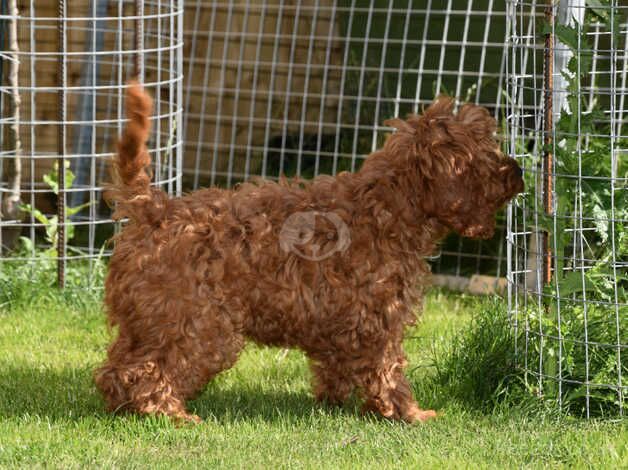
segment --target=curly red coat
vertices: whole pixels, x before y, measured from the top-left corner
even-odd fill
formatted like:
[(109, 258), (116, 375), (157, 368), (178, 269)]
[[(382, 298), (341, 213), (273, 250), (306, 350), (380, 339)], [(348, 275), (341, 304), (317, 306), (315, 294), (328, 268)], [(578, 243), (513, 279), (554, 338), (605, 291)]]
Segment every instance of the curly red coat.
[[(130, 122), (120, 141), (116, 164), (118, 180), (108, 195), (117, 205), (115, 216), (130, 221), (117, 237), (106, 283), (106, 302), (110, 324), (118, 326), (118, 335), (108, 351), (107, 361), (94, 375), (111, 411), (124, 409), (144, 413), (162, 413), (181, 419), (199, 420), (185, 410), (185, 402), (199, 392), (211, 378), (234, 364), (247, 338), (261, 344), (300, 348), (311, 359), (315, 398), (339, 405), (356, 389), (365, 402), (364, 407), (387, 417), (411, 422), (431, 418), (435, 412), (418, 408), (403, 370), (407, 362), (401, 345), (405, 328), (413, 323), (430, 273), (425, 257), (433, 253), (439, 240), (452, 229), (467, 237), (490, 237), (494, 230), (495, 212), (524, 187), (516, 161), (501, 154), (494, 138), (495, 122), (484, 108), (466, 104), (454, 115), (452, 99), (440, 97), (421, 115), (388, 122), (397, 129), (381, 149), (368, 157), (359, 172), (317, 177), (312, 181), (250, 182), (231, 190), (210, 188), (175, 199), (149, 185), (150, 179), (145, 170), (150, 161), (144, 142), (148, 136), (151, 99), (134, 83), (127, 93), (127, 111)], [(295, 214), (315, 214), (302, 224), (286, 228)]]

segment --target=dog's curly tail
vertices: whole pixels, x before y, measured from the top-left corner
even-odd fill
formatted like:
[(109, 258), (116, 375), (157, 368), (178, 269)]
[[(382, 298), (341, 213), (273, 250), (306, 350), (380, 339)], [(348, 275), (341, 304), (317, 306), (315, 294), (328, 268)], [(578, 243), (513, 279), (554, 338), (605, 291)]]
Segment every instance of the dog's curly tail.
[(146, 143), (149, 137), (151, 124), (150, 119), (153, 109), (152, 99), (136, 81), (130, 81), (126, 94), (126, 113), (128, 121), (118, 143), (118, 152), (113, 162), (114, 178), (114, 183), (108, 186), (105, 197), (109, 203), (116, 203), (115, 219), (126, 217), (142, 223), (154, 223), (161, 218), (160, 210), (163, 206), (161, 199), (167, 199), (165, 193), (155, 188), (151, 188), (151, 175), (150, 168), (151, 160)]
[(153, 105), (150, 97), (137, 82), (131, 82), (126, 94), (126, 114), (129, 120), (118, 143), (118, 152), (114, 162), (115, 175), (117, 179), (117, 185), (123, 192), (119, 195), (124, 195), (125, 199), (138, 195), (148, 194), (151, 178), (147, 170), (151, 162), (146, 143), (150, 133), (150, 116), (152, 112)]

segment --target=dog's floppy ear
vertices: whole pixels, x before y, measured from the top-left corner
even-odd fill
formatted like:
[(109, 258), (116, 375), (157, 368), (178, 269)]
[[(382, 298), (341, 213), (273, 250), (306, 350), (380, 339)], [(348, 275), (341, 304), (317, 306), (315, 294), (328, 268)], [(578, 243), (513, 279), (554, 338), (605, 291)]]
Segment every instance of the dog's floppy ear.
[(469, 134), (479, 141), (485, 139), (489, 139), (493, 140), (497, 127), (497, 123), (486, 108), (471, 103), (467, 103), (462, 106), (458, 112), (456, 118), (468, 130)]
[(455, 104), (455, 100), (451, 97), (444, 95), (439, 95), (429, 107), (423, 110), (422, 114), (419, 117), (425, 118), (428, 122), (433, 120), (444, 119), (452, 118)]
[(399, 118), (385, 120), (383, 125), (397, 129), (395, 133), (389, 136), (384, 145), (383, 151), (390, 155), (403, 156), (408, 160), (415, 159), (417, 150), (415, 137), (416, 129), (407, 122)]
[(451, 155), (451, 146), (454, 139), (449, 130), (452, 122), (457, 118), (453, 115), (454, 100), (446, 96), (440, 96), (420, 115), (409, 115), (406, 121), (398, 118), (388, 120), (383, 123), (398, 130), (385, 142), (384, 151), (390, 154), (404, 157), (411, 166), (415, 166), (424, 178), (433, 179), (442, 171), (452, 171), (454, 167), (454, 162)]
[(393, 119), (385, 121), (385, 125), (398, 129), (386, 142), (384, 150), (395, 155), (406, 157), (412, 165), (416, 166), (421, 175), (430, 180), (455, 173), (460, 175), (468, 167), (480, 147), (494, 148), (495, 144), (493, 136), (496, 129), (496, 123), (485, 108), (471, 104), (466, 104), (454, 115), (455, 100), (450, 97), (441, 95), (420, 115), (410, 115), (407, 120)]
[[(411, 115), (406, 122), (415, 131), (415, 144), (419, 169), (425, 178), (433, 179), (439, 175), (462, 171), (462, 165), (467, 163), (464, 157), (465, 151), (458, 148), (465, 141), (466, 133), (461, 128), (457, 117), (453, 112), (455, 103), (453, 98), (441, 95), (420, 115)], [(463, 158), (459, 157), (462, 150)]]

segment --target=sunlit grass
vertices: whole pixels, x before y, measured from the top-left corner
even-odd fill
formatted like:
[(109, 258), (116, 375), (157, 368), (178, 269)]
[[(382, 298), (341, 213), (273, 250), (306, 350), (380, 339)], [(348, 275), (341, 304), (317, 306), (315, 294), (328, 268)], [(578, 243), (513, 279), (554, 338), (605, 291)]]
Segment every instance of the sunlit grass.
[[(199, 425), (178, 427), (164, 418), (108, 415), (91, 379), (92, 370), (104, 357), (109, 336), (97, 298), (86, 295), (60, 295), (49, 289), (26, 284), (16, 305), (4, 305), (0, 316), (0, 465), (11, 467), (49, 466), (56, 467), (99, 466), (133, 468), (137, 467), (320, 468), (442, 468), (551, 466), (616, 468), (628, 465), (628, 430), (625, 423), (575, 420), (531, 405), (520, 406), (505, 402), (495, 395), (495, 377), (491, 377), (483, 390), (476, 390), (488, 369), (498, 377), (506, 363), (499, 358), (500, 343), (485, 356), (480, 349), (466, 351), (455, 332), (467, 332), (473, 315), (503, 315), (501, 302), (435, 292), (427, 298), (425, 313), (405, 341), (410, 363), (408, 373), (421, 406), (437, 408), (441, 416), (428, 424), (411, 426), (360, 415), (357, 400), (338, 410), (316, 405), (310, 394), (310, 378), (305, 357), (299, 352), (247, 347), (236, 367), (220, 375), (190, 407), (205, 420)], [(495, 368), (486, 362), (495, 357)]]

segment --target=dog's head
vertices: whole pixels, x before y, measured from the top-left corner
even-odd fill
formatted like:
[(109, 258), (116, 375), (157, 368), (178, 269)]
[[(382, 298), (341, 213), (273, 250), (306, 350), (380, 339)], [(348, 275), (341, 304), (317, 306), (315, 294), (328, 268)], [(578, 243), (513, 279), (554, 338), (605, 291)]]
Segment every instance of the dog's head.
[(513, 158), (507, 157), (500, 151), (498, 143), (495, 139), (496, 123), (485, 108), (471, 104), (464, 104), (457, 113), (453, 114), (454, 104), (452, 98), (440, 97), (421, 115), (409, 117), (406, 121), (397, 119), (386, 122), (399, 130), (386, 142), (386, 151), (404, 154), (414, 183), (418, 186), (417, 202), (424, 214), (436, 218), (439, 222), (466, 237), (477, 238), (489, 238), (493, 235), (495, 226), (495, 213), (524, 188), (521, 169)]

